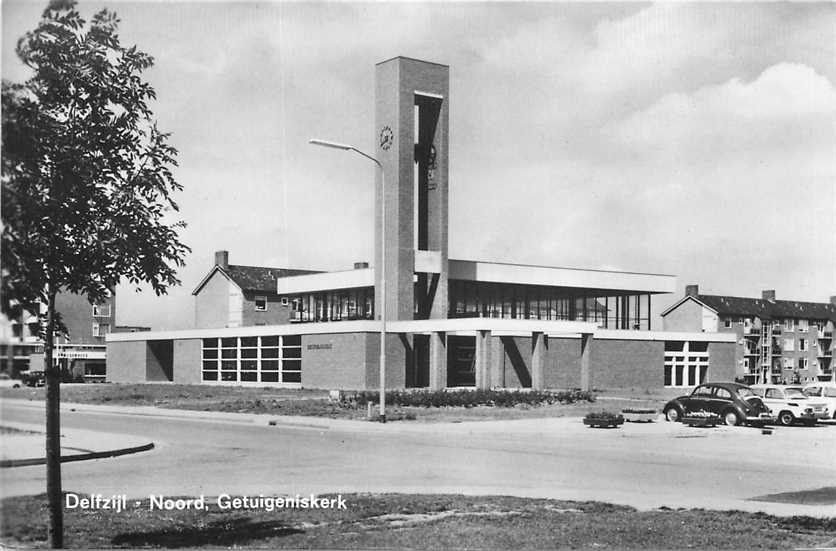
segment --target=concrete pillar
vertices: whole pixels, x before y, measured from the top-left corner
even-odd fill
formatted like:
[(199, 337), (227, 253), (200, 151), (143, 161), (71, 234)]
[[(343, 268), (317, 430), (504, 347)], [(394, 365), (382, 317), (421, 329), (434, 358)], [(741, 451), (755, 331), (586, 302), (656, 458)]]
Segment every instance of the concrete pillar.
[(590, 356), (591, 346), (593, 339), (593, 334), (589, 333), (581, 333), (581, 347), (580, 366), (581, 390), (587, 391), (592, 390), (592, 376), (590, 366)]
[(443, 332), (433, 332), (430, 336), (429, 355), (430, 353), (430, 363), (429, 384), (431, 390), (443, 390), (447, 385), (447, 351), (446, 334)]
[(500, 338), (489, 338), (488, 346), (490, 350), (490, 388), (503, 388), (507, 385), (505, 384), (504, 361), (504, 352)]
[(490, 386), (490, 377), (489, 375), (492, 363), (490, 342), (491, 342), (491, 331), (478, 331), (476, 336), (475, 357), (475, 381), (477, 389), (488, 389)]
[(544, 376), (545, 355), (547, 345), (546, 341), (547, 337), (543, 332), (533, 332), (532, 337), (531, 379), (532, 383), (532, 389), (537, 390), (543, 390), (545, 385)]

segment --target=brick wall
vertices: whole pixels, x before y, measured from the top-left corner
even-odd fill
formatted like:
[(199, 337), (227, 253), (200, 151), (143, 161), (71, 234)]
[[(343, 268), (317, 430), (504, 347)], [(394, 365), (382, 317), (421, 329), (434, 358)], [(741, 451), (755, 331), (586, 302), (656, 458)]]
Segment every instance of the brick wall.
[(174, 366), (173, 373), (173, 379), (175, 383), (186, 384), (197, 384), (202, 382), (201, 364), (202, 342), (200, 339), (173, 340), (173, 362)]
[(302, 335), (302, 387), (309, 388), (360, 390), (366, 388), (367, 344), (368, 337), (366, 333), (346, 334)]
[(614, 388), (661, 388), (664, 384), (664, 341), (644, 341), (599, 339), (592, 341), (590, 359), (592, 387), (605, 389)]
[[(676, 331), (699, 332), (703, 331), (703, 307), (693, 300), (687, 300), (662, 318), (664, 331)], [(717, 331), (716, 327), (711, 330)]]
[(73, 344), (105, 344), (104, 337), (93, 337), (93, 322), (96, 321), (101, 324), (108, 324), (111, 332), (115, 326), (116, 297), (111, 297), (104, 302), (110, 305), (110, 315), (103, 317), (93, 317), (93, 307), (85, 295), (81, 295), (69, 293), (61, 293), (56, 296), (56, 311), (60, 313), (62, 320), (68, 331), (70, 339)]
[(117, 383), (139, 383), (146, 382), (147, 341), (128, 341), (126, 342), (110, 342), (106, 344), (107, 356), (106, 381)]
[(720, 381), (734, 381), (736, 374), (736, 349), (737, 345), (734, 343), (709, 343), (709, 380), (717, 382)]
[[(290, 304), (286, 305), (281, 305), (281, 297), (276, 294), (264, 294), (260, 293), (246, 292), (243, 296), (242, 324), (245, 326), (264, 325), (280, 325), (289, 324), (292, 312), (292, 308)], [(255, 308), (255, 296), (260, 296), (266, 298), (266, 311), (257, 311)]]

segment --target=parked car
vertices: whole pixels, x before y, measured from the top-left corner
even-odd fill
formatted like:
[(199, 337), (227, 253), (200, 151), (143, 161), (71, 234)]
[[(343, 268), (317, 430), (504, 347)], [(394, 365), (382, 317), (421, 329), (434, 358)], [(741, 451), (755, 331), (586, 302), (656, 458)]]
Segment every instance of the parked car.
[(21, 380), (25, 385), (33, 387), (39, 387), (45, 385), (45, 375), (44, 371), (36, 371), (29, 370), (20, 372)]
[(696, 387), (690, 395), (680, 396), (668, 402), (663, 408), (663, 412), (667, 421), (680, 421), (688, 412), (706, 411), (719, 415), (727, 425), (754, 424), (765, 424), (773, 422), (773, 418), (764, 402), (748, 386), (737, 383), (726, 382), (704, 383)]
[(0, 388), (20, 388), (22, 381), (12, 378), (9, 374), (5, 373), (0, 373)]
[(827, 406), (830, 413), (830, 419), (836, 419), (836, 383), (830, 382), (818, 382), (816, 383), (810, 383), (804, 386), (802, 390), (806, 396), (818, 402), (824, 402)]
[(807, 397), (799, 386), (771, 385), (752, 385), (752, 390), (761, 397), (766, 405), (781, 425), (789, 426), (798, 421), (802, 422), (808, 425), (813, 425), (820, 419), (825, 419), (829, 417), (829, 412), (826, 403)]

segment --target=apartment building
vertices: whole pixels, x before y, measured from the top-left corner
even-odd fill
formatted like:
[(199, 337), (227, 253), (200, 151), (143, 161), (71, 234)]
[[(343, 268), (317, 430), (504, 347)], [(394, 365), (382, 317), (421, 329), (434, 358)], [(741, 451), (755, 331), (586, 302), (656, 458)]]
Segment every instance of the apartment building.
[(737, 378), (749, 384), (764, 382), (783, 383), (798, 383), (821, 380), (834, 380), (833, 358), (834, 350), (833, 332), (836, 321), (836, 296), (830, 297), (830, 302), (820, 303), (776, 299), (775, 290), (764, 290), (760, 298), (753, 298), (700, 294), (698, 285), (689, 285), (683, 298), (662, 313), (663, 329), (673, 331), (681, 330), (732, 333), (736, 336), (735, 362)]
[[(149, 327), (131, 326), (116, 326), (116, 298), (113, 294), (100, 303), (92, 304), (86, 296), (72, 293), (61, 293), (56, 296), (56, 310), (60, 315), (66, 331), (56, 335), (54, 357), (68, 378), (76, 380), (104, 380), (106, 369), (106, 356), (105, 335), (115, 332), (126, 332), (149, 331)], [(25, 311), (19, 319), (3, 320), (0, 332), (0, 371), (16, 374), (27, 369), (39, 370), (43, 368), (44, 349), (39, 316), (45, 314), (45, 306), (39, 304), (37, 312)]]

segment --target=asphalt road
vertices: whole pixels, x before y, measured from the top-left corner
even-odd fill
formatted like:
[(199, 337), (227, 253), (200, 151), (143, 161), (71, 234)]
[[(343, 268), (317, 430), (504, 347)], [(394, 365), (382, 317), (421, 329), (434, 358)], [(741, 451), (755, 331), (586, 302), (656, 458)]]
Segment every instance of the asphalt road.
[[(64, 464), (63, 489), (82, 493), (123, 494), (139, 499), (152, 494), (197, 496), (356, 492), (382, 492), (492, 494), (604, 501), (648, 509), (662, 506), (738, 509), (785, 515), (836, 516), (836, 495), (814, 505), (751, 500), (759, 496), (836, 487), (836, 426), (778, 428), (768, 437), (756, 429), (739, 427), (700, 429), (670, 423), (628, 424), (617, 430), (587, 429), (576, 419), (541, 419), (451, 424), (390, 423), (358, 430), (358, 424), (330, 423), (329, 429), (301, 426), (270, 426), (208, 419), (202, 420), (77, 411), (62, 413), (62, 426), (136, 436), (156, 443), (156, 450), (124, 457)], [(34, 494), (45, 491), (45, 469), (40, 466), (0, 469), (2, 496)], [(2, 420), (27, 423), (43, 423), (43, 408), (2, 403)]]

